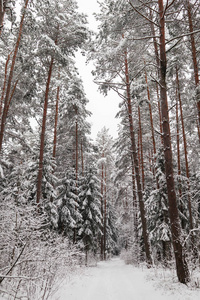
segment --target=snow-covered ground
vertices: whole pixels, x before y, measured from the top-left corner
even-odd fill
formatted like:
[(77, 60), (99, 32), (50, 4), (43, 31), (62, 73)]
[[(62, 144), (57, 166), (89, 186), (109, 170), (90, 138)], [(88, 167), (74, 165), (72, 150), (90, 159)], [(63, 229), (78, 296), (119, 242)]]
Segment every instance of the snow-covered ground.
[(156, 273), (154, 269), (138, 268), (126, 264), (118, 258), (115, 258), (110, 261), (98, 263), (97, 267), (92, 267), (88, 268), (81, 274), (75, 276), (62, 287), (50, 300), (129, 300), (200, 300), (200, 289), (193, 289), (177, 282), (176, 276), (173, 283), (173, 276), (167, 276), (167, 273), (161, 275), (157, 269)]

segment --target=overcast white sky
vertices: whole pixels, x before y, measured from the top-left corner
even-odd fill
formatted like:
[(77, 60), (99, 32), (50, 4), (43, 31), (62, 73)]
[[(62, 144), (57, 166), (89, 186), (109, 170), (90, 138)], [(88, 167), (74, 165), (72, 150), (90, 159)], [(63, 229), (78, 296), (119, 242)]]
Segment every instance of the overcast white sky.
[[(77, 57), (77, 67), (79, 68), (79, 72), (84, 84), (85, 92), (89, 101), (87, 109), (92, 112), (92, 117), (88, 119), (91, 124), (92, 122), (92, 131), (91, 136), (94, 140), (98, 132), (105, 126), (109, 128), (109, 132), (114, 138), (117, 137), (117, 125), (120, 121), (115, 118), (115, 116), (118, 111), (118, 105), (120, 100), (118, 95), (114, 92), (109, 92), (107, 97), (105, 97), (97, 91), (98, 87), (93, 81), (93, 77), (91, 71), (93, 67), (91, 62), (89, 65), (85, 65), (85, 58), (78, 54)], [(85, 1), (81, 0), (77, 0), (79, 6), (79, 10), (84, 13), (88, 15), (89, 24), (90, 28), (94, 30), (97, 28), (97, 24), (93, 15), (92, 16), (93, 12), (98, 12), (99, 7), (96, 0), (89, 0)]]

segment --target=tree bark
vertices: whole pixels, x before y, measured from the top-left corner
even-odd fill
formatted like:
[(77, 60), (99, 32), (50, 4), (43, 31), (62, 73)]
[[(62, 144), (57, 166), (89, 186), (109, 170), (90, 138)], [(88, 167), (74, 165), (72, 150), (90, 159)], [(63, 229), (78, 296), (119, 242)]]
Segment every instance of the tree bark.
[(178, 72), (178, 68), (176, 66), (176, 79), (177, 87), (178, 97), (180, 112), (182, 129), (184, 148), (185, 162), (186, 174), (188, 181), (187, 180), (188, 190), (188, 204), (189, 218), (189, 222), (191, 233), (192, 248), (194, 251), (195, 256), (197, 254), (195, 248), (195, 240), (193, 232), (194, 227), (193, 223), (192, 210), (191, 198), (190, 191), (190, 173), (188, 159), (187, 143), (185, 129), (183, 115), (182, 103), (181, 98), (180, 89)]
[(81, 139), (81, 166), (82, 172), (82, 176), (84, 176), (84, 163), (83, 150), (83, 143)]
[(107, 214), (107, 204), (106, 191), (107, 193), (106, 188), (106, 168), (105, 166), (104, 177), (104, 260), (106, 260), (106, 230)]
[[(53, 158), (57, 157), (56, 156), (56, 152), (57, 140), (57, 131), (58, 115), (58, 110), (59, 100), (60, 86), (57, 87), (56, 102), (55, 118), (54, 127), (54, 133), (53, 148)], [(60, 79), (60, 71), (59, 69), (58, 79)]]
[(143, 150), (143, 142), (142, 135), (141, 118), (140, 108), (138, 105), (138, 115), (139, 129), (138, 136), (139, 134), (139, 139), (138, 139), (139, 141), (138, 145), (139, 145), (138, 149), (138, 153), (140, 150), (140, 152), (141, 158), (140, 156), (141, 165), (142, 181), (143, 192), (145, 189), (145, 182), (144, 167)]
[(0, 118), (2, 114), (2, 110), (4, 97), (6, 87), (7, 73), (8, 65), (10, 58), (10, 54), (9, 54), (7, 59), (6, 62), (5, 69), (4, 82), (2, 90), (1, 98), (0, 107)]
[(138, 206), (136, 194), (135, 178), (135, 174), (134, 165), (133, 156), (131, 155), (132, 172), (132, 179), (133, 195), (133, 207), (134, 223), (134, 227), (136, 242), (138, 242)]
[(147, 225), (145, 213), (145, 209), (143, 199), (141, 181), (139, 171), (139, 166), (136, 148), (135, 135), (133, 126), (132, 107), (131, 101), (130, 86), (129, 75), (128, 66), (127, 53), (125, 53), (125, 67), (126, 87), (127, 102), (128, 108), (129, 128), (130, 132), (131, 144), (131, 148), (133, 156), (135, 171), (137, 187), (138, 198), (142, 224), (143, 236), (145, 249), (146, 259), (147, 264), (151, 265), (152, 264), (152, 260), (150, 250), (149, 240), (147, 230)]
[(154, 155), (156, 155), (156, 147), (155, 138), (154, 131), (153, 118), (152, 114), (151, 101), (149, 88), (148, 83), (146, 69), (145, 71), (145, 78), (147, 89), (147, 93), (149, 108), (150, 121), (151, 129), (151, 133), (153, 148)]
[[(151, 126), (151, 135), (153, 147), (153, 174), (155, 177), (155, 168), (156, 156), (155, 158), (156, 154), (156, 147), (154, 131), (153, 117), (152, 112), (151, 101), (149, 88), (148, 83), (147, 74), (145, 69), (145, 79), (147, 87), (147, 94), (149, 105), (150, 124)], [(157, 189), (159, 189), (159, 184), (158, 179), (156, 176), (156, 181)], [(159, 104), (159, 99), (158, 102)]]
[[(78, 151), (78, 109), (75, 104), (75, 113), (76, 117), (75, 128), (75, 170), (76, 176), (75, 174), (76, 178), (76, 190), (78, 187), (78, 158), (79, 160)], [(77, 233), (76, 226), (74, 229), (73, 241), (74, 245), (76, 243), (76, 239)], [(77, 194), (77, 189), (76, 192)]]
[(189, 275), (188, 267), (184, 257), (182, 244), (181, 243), (181, 229), (178, 212), (174, 180), (173, 169), (172, 156), (171, 141), (169, 121), (168, 106), (167, 94), (166, 85), (166, 75), (167, 65), (165, 43), (165, 12), (163, 4), (163, 0), (158, 0), (159, 11), (160, 31), (160, 85), (161, 107), (162, 116), (163, 136), (164, 148), (165, 166), (167, 187), (169, 214), (171, 226), (172, 239), (176, 264), (176, 268), (178, 279), (181, 283), (186, 283), (190, 280)]
[[(195, 43), (194, 34), (191, 34), (190, 37), (191, 41), (192, 53), (193, 65), (194, 71), (195, 83), (197, 90), (197, 101), (198, 119), (198, 128), (200, 125), (200, 97), (199, 82), (199, 78), (198, 67), (196, 53), (196, 47)], [(193, 24), (191, 12), (191, 5), (189, 0), (187, 0), (187, 7), (188, 17), (190, 33), (194, 32), (193, 31)], [(200, 137), (199, 135), (199, 139), (200, 141)]]
[[(101, 170), (101, 196), (102, 194), (101, 203), (101, 216), (102, 228), (102, 232), (103, 233), (104, 216), (104, 205), (103, 201), (104, 197), (104, 167), (102, 163)], [(103, 260), (104, 256), (104, 235), (102, 234), (101, 238), (101, 260)], [(102, 157), (104, 157), (104, 153), (103, 152)]]
[(45, 97), (43, 112), (42, 130), (41, 133), (40, 147), (39, 166), (38, 176), (37, 187), (37, 198), (36, 203), (37, 201), (37, 206), (39, 207), (41, 195), (42, 179), (43, 169), (43, 165), (44, 147), (45, 140), (46, 122), (47, 116), (48, 100), (49, 90), (52, 72), (54, 60), (53, 56), (51, 59), (51, 60), (48, 73), (48, 77), (46, 86)]
[(18, 36), (14, 51), (12, 62), (8, 79), (8, 81), (5, 98), (4, 101), (4, 107), (1, 121), (0, 138), (0, 153), (2, 149), (2, 147), (4, 132), (6, 121), (8, 109), (8, 105), (11, 87), (13, 75), (15, 64), (17, 54), (21, 38), (22, 33), (23, 23), (25, 15), (26, 10), (29, 0), (26, 0), (25, 6), (24, 7), (24, 11), (22, 15), (20, 24)]
[[(153, 37), (154, 51), (156, 60), (157, 68), (157, 74), (159, 78), (160, 64), (159, 55), (158, 46), (155, 33), (154, 25), (155, 24), (151, 23), (151, 29)], [(162, 133), (162, 124), (161, 109), (160, 105), (159, 92), (158, 84), (156, 81), (156, 88), (157, 96), (158, 108), (160, 124), (161, 141), (161, 144), (163, 144)], [(153, 20), (152, 13), (151, 9), (150, 11), (150, 16), (151, 20)]]
[[(178, 172), (178, 176), (182, 175), (181, 174), (181, 169), (180, 152), (180, 141), (179, 124), (179, 116), (178, 112), (179, 108), (178, 101), (178, 90), (176, 87), (176, 130), (177, 146), (177, 158)], [(179, 186), (178, 191), (179, 189), (180, 208), (182, 214), (183, 213), (183, 209), (181, 201), (182, 197), (182, 190), (180, 186)], [(184, 228), (184, 223), (185, 222), (181, 221), (182, 228)], [(180, 183), (180, 180), (178, 180), (179, 185)]]
[(9, 101), (8, 102), (6, 113), (6, 115), (7, 117), (8, 113), (11, 102), (12, 99), (17, 86), (19, 80), (17, 79), (12, 90)]
[(3, 26), (4, 17), (5, 13), (6, 5), (7, 0), (6, 1), (0, 0), (0, 37), (1, 35), (1, 34)]

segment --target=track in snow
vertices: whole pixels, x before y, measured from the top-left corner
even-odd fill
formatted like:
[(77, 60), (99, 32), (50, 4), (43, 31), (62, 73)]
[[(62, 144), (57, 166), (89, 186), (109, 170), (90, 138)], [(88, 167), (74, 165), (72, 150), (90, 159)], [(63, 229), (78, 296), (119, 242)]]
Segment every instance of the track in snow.
[[(63, 287), (65, 288), (52, 298), (52, 300), (125, 300), (171, 300), (178, 299), (177, 295), (163, 294), (163, 290), (156, 290), (152, 283), (145, 278), (148, 270), (143, 271), (140, 269), (134, 268), (130, 265), (127, 265), (121, 260), (117, 258), (110, 261), (98, 263), (97, 267), (89, 268), (85, 274), (76, 277)], [(195, 299), (193, 298), (187, 298), (184, 299)]]

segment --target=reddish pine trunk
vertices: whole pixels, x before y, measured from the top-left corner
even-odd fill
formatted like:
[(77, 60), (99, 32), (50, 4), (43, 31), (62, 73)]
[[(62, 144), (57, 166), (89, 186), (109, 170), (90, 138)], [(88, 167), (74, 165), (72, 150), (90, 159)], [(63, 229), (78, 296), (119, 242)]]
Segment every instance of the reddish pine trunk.
[(6, 62), (5, 69), (4, 82), (2, 92), (0, 106), (0, 118), (2, 114), (2, 110), (4, 97), (6, 87), (7, 73), (8, 65), (10, 58), (10, 54), (9, 54)]
[(152, 260), (150, 252), (150, 247), (148, 238), (147, 227), (145, 212), (144, 204), (143, 199), (141, 181), (139, 171), (138, 157), (137, 154), (135, 139), (135, 135), (133, 126), (132, 109), (131, 99), (130, 88), (129, 75), (128, 68), (127, 53), (125, 53), (125, 66), (126, 86), (127, 100), (128, 110), (129, 124), (131, 143), (131, 148), (133, 156), (135, 171), (137, 187), (138, 198), (142, 224), (143, 236), (145, 249), (146, 259), (147, 263), (150, 265), (152, 264)]
[[(198, 67), (196, 53), (196, 47), (195, 43), (194, 34), (192, 34), (190, 36), (191, 40), (192, 52), (193, 65), (194, 71), (195, 82), (197, 89), (199, 86), (199, 78)], [(189, 0), (187, 2), (188, 19), (189, 23), (189, 28), (191, 33), (193, 32), (193, 25), (191, 11), (191, 5)], [(198, 118), (198, 128), (200, 125), (200, 92), (198, 88), (197, 93), (197, 100)], [(200, 134), (199, 136), (199, 141), (200, 139)]]
[(12, 90), (9, 101), (7, 107), (6, 115), (8, 115), (8, 113), (11, 102), (12, 99), (17, 86), (19, 80), (17, 79)]
[(52, 72), (54, 59), (52, 56), (49, 68), (47, 83), (46, 85), (45, 98), (43, 112), (42, 130), (41, 133), (40, 147), (39, 166), (38, 176), (37, 189), (37, 204), (39, 208), (39, 206), (41, 195), (42, 179), (43, 169), (43, 164), (44, 146), (45, 139), (46, 123), (47, 116), (48, 100), (49, 90)]
[(6, 93), (4, 101), (4, 106), (1, 123), (0, 138), (0, 152), (2, 149), (3, 138), (6, 121), (8, 109), (8, 105), (10, 96), (11, 86), (13, 75), (15, 64), (17, 54), (21, 38), (22, 31), (25, 14), (28, 3), (29, 0), (26, 0), (26, 2), (24, 8), (24, 12), (21, 18), (21, 19), (18, 36), (14, 51), (12, 62), (9, 75), (7, 86)]
[(168, 110), (168, 106), (166, 86), (166, 70), (167, 66), (166, 61), (165, 38), (165, 20), (164, 11), (163, 0), (158, 0), (160, 23), (160, 85), (161, 107), (162, 115), (163, 137), (164, 147), (165, 167), (167, 187), (168, 198), (169, 214), (171, 226), (172, 240), (174, 249), (174, 253), (176, 262), (176, 267), (178, 279), (181, 283), (186, 283), (190, 280), (189, 275), (188, 267), (184, 257), (182, 244), (181, 243), (181, 228), (179, 220), (175, 189), (174, 180), (172, 158), (171, 140), (170, 131)]

